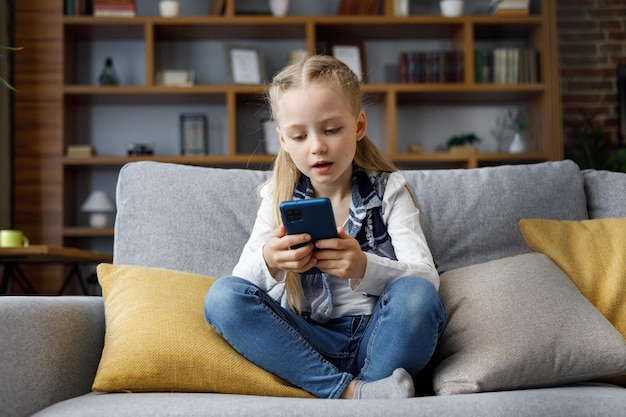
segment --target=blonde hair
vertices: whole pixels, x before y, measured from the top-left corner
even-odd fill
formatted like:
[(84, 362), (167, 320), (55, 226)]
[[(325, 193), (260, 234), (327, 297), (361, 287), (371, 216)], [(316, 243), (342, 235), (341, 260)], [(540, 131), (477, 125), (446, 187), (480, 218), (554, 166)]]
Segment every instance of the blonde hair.
[[(333, 57), (325, 55), (315, 55), (286, 67), (276, 75), (269, 87), (267, 97), (273, 118), (280, 124), (280, 116), (278, 103), (283, 93), (294, 89), (303, 88), (312, 84), (322, 84), (331, 87), (338, 92), (352, 113), (356, 117), (362, 109), (362, 94), (357, 76), (348, 66)], [(275, 219), (278, 224), (282, 224), (278, 207), (282, 201), (291, 200), (293, 196), (295, 185), (300, 179), (301, 174), (288, 153), (281, 148), (278, 153), (274, 163), (273, 175), (270, 179), (274, 184), (273, 196), (275, 211)], [(366, 136), (361, 140), (357, 142), (354, 164), (366, 170), (395, 172), (396, 168)], [(302, 289), (298, 274), (288, 272), (285, 287), (288, 302), (293, 311), (300, 313)]]

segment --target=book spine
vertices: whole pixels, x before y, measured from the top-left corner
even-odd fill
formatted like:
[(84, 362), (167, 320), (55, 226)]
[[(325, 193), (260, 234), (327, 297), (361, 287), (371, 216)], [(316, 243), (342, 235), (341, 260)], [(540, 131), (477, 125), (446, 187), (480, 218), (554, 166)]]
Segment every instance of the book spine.
[(401, 52), (399, 57), (400, 65), (400, 77), (402, 83), (408, 83), (408, 54), (405, 52)]
[(474, 80), (476, 84), (480, 84), (484, 83), (483, 74), (483, 73), (482, 69), (484, 64), (483, 61), (483, 51), (479, 50), (475, 50), (474, 53), (474, 76), (475, 76)]
[(74, 4), (74, 0), (65, 0), (64, 5), (64, 12), (66, 16), (70, 16), (75, 15)]
[(464, 74), (465, 64), (464, 53), (461, 51), (456, 51), (455, 53), (454, 51), (455, 63), (456, 72), (455, 74), (456, 76), (454, 81), (457, 83), (463, 83), (464, 81)]

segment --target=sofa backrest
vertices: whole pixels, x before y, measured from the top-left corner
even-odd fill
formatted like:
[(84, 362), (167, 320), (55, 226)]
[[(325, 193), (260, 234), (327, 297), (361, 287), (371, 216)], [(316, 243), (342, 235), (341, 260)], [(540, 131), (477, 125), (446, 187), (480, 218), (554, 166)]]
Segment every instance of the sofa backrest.
[(116, 196), (117, 212), (115, 225), (114, 262), (120, 264), (132, 264), (172, 269), (214, 276), (218, 277), (230, 273), (236, 262), (252, 228), (259, 201), (257, 188), (269, 176), (269, 172), (248, 170), (208, 168), (147, 161), (126, 164), (120, 171)]
[[(257, 190), (259, 185), (269, 177), (268, 171), (208, 168), (153, 162), (135, 162), (124, 166), (120, 172), (117, 188), (117, 215), (115, 227), (114, 262), (120, 264), (134, 264), (187, 271), (219, 277), (230, 273), (251, 230), (259, 203)], [(422, 209), (424, 229), (434, 257), (442, 271), (512, 255), (529, 252), (517, 225), (520, 218), (536, 218), (582, 220), (587, 218), (587, 205), (582, 174), (573, 162), (562, 161), (527, 165), (458, 170), (425, 170), (403, 171)]]
[(597, 170), (585, 170), (583, 173), (585, 184), (585, 190), (587, 198), (587, 207), (590, 219), (601, 218), (621, 218), (626, 217), (626, 173), (622, 173)]
[(534, 164), (491, 167), (463, 170), (409, 171), (405, 173), (422, 211), (423, 219), (422, 224), (434, 258), (440, 272), (529, 252), (518, 225), (520, 218), (531, 218), (574, 220), (582, 220), (587, 218), (586, 202), (583, 178), (577, 165), (569, 160)]

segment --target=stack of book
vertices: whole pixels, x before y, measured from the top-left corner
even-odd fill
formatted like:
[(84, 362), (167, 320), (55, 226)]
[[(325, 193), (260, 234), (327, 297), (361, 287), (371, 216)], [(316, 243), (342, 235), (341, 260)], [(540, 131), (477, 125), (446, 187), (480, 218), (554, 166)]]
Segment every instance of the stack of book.
[(529, 13), (529, 0), (493, 0), (490, 5), (489, 9), (492, 14), (496, 16), (502, 16), (506, 17), (509, 16), (513, 17), (520, 16), (527, 16)]
[(64, 5), (64, 11), (65, 15), (69, 16), (78, 15), (92, 15), (92, 6), (91, 1), (85, 0), (65, 0)]
[(535, 83), (539, 82), (539, 52), (531, 48), (496, 48), (492, 49), (476, 50), (474, 55), (475, 71), (475, 82), (479, 84), (485, 83), (506, 84)]
[(338, 10), (338, 15), (372, 15), (377, 14), (380, 4), (380, 0), (341, 0)]
[(67, 148), (67, 157), (91, 157), (95, 155), (95, 151), (93, 147), (89, 145), (69, 145)]
[(166, 86), (193, 86), (195, 82), (195, 75), (194, 71), (190, 70), (165, 70), (157, 72), (156, 77), (156, 84)]
[(407, 83), (463, 83), (464, 58), (463, 52), (451, 50), (449, 51), (404, 52), (400, 54), (400, 69), (402, 82)]
[(135, 17), (136, 13), (135, 0), (94, 0), (93, 5), (93, 15), (97, 17)]

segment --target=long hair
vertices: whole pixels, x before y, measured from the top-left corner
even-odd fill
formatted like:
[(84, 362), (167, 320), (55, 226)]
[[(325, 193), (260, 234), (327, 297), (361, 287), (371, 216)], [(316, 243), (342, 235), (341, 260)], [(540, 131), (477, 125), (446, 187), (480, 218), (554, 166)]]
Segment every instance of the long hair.
[[(356, 117), (362, 109), (362, 94), (357, 76), (348, 66), (333, 57), (325, 55), (315, 55), (286, 67), (275, 76), (269, 87), (267, 97), (273, 118), (280, 125), (280, 116), (278, 103), (283, 93), (294, 89), (303, 88), (312, 84), (320, 84), (331, 87), (338, 92), (352, 113)], [(273, 197), (275, 210), (274, 216), (277, 224), (282, 224), (279, 209), (279, 204), (284, 201), (293, 199), (294, 188), (300, 178), (301, 174), (288, 153), (281, 148), (278, 153), (274, 163), (273, 174), (269, 181), (273, 181), (274, 185)], [(354, 164), (366, 170), (396, 172), (395, 167), (366, 136), (361, 140), (357, 142)], [(285, 288), (289, 305), (293, 311), (300, 313), (301, 308), (302, 289), (298, 274), (294, 273), (287, 273)]]

